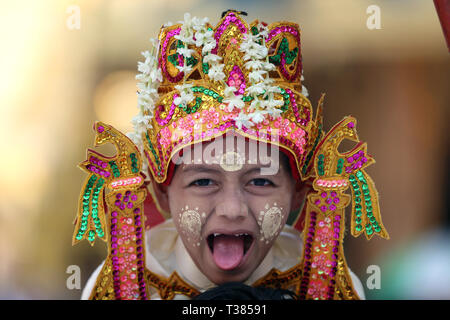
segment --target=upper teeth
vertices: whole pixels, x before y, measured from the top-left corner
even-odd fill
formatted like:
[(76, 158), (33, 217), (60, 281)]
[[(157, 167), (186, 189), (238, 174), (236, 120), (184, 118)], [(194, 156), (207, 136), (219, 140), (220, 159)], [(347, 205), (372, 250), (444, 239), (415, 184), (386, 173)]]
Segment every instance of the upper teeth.
[[(248, 234), (246, 233), (241, 233), (239, 234), (235, 234), (233, 235), (237, 237), (240, 236), (245, 236), (243, 235), (248, 236)], [(223, 234), (220, 233), (215, 233), (213, 234), (214, 236), (215, 237)]]

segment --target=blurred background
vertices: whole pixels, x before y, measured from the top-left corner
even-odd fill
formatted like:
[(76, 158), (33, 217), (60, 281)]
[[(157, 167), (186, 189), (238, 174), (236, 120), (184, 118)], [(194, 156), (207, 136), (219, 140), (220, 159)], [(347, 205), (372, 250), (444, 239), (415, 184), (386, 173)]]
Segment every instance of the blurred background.
[[(327, 93), (324, 112), (326, 130), (350, 113), (357, 118), (359, 138), (368, 143), (370, 152), (378, 162), (367, 170), (376, 183), (380, 196), (383, 221), (392, 240), (345, 237), (345, 247), (348, 264), (361, 280), (369, 299), (450, 299), (450, 187), (448, 130), (450, 95), (450, 67), (449, 54), (433, 2), (418, 0), (403, 1), (257, 0), (53, 0), (31, 1), (1, 1), (0, 8), (0, 144), (2, 152), (0, 159), (0, 299), (79, 299), (82, 290), (69, 290), (66, 285), (68, 265), (80, 265), (82, 288), (91, 273), (105, 257), (106, 245), (98, 240), (93, 248), (86, 241), (72, 248), (71, 240), (80, 189), (86, 176), (77, 166), (85, 157), (85, 150), (93, 145), (94, 133), (91, 128), (95, 120), (104, 121), (126, 132), (131, 130), (131, 118), (137, 113), (136, 76), (137, 61), (142, 59), (140, 52), (149, 49), (149, 38), (156, 37), (162, 24), (182, 20), (186, 11), (197, 17), (208, 17), (214, 26), (223, 11), (231, 8), (248, 12), (247, 22), (257, 19), (270, 23), (281, 20), (295, 21), (300, 24), (305, 83), (314, 106), (322, 92)], [(369, 4), (380, 7), (381, 29), (369, 30), (366, 23), (370, 16), (366, 11)], [(365, 284), (371, 280), (371, 265), (379, 266), (381, 277), (380, 286), (371, 290)]]

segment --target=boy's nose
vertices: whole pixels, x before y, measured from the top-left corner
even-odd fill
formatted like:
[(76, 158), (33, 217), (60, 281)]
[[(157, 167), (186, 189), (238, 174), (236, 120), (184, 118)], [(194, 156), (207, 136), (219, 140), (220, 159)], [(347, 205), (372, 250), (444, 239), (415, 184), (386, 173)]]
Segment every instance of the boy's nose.
[(222, 216), (232, 220), (246, 218), (248, 215), (248, 207), (245, 202), (243, 197), (239, 191), (235, 190), (231, 190), (223, 193), (223, 197), (221, 200), (220, 204), (216, 207), (216, 211), (218, 216)]

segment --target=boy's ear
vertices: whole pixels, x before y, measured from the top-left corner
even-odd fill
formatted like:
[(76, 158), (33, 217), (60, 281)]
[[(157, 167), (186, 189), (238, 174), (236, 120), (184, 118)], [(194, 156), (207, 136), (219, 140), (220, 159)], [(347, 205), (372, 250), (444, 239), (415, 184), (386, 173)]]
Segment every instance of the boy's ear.
[(310, 181), (309, 180), (303, 181), (300, 180), (295, 182), (295, 189), (292, 196), (292, 202), (291, 200), (292, 206), (291, 211), (295, 211), (300, 210), (300, 209), (305, 200), (306, 202), (306, 196), (312, 189), (312, 185)]
[(168, 186), (161, 184), (158, 183), (152, 179), (151, 178), (151, 183), (154, 194), (155, 195), (158, 202), (159, 207), (164, 211), (170, 214), (170, 210), (168, 198)]

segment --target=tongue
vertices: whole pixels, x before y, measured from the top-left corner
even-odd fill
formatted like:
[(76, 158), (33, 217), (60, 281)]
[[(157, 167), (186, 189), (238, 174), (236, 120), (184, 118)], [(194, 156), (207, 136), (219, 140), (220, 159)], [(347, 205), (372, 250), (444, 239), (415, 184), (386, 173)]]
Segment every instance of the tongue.
[(243, 258), (244, 252), (244, 238), (240, 236), (219, 235), (214, 238), (213, 245), (213, 257), (215, 262), (218, 267), (224, 270), (229, 270), (233, 269), (239, 265)]

